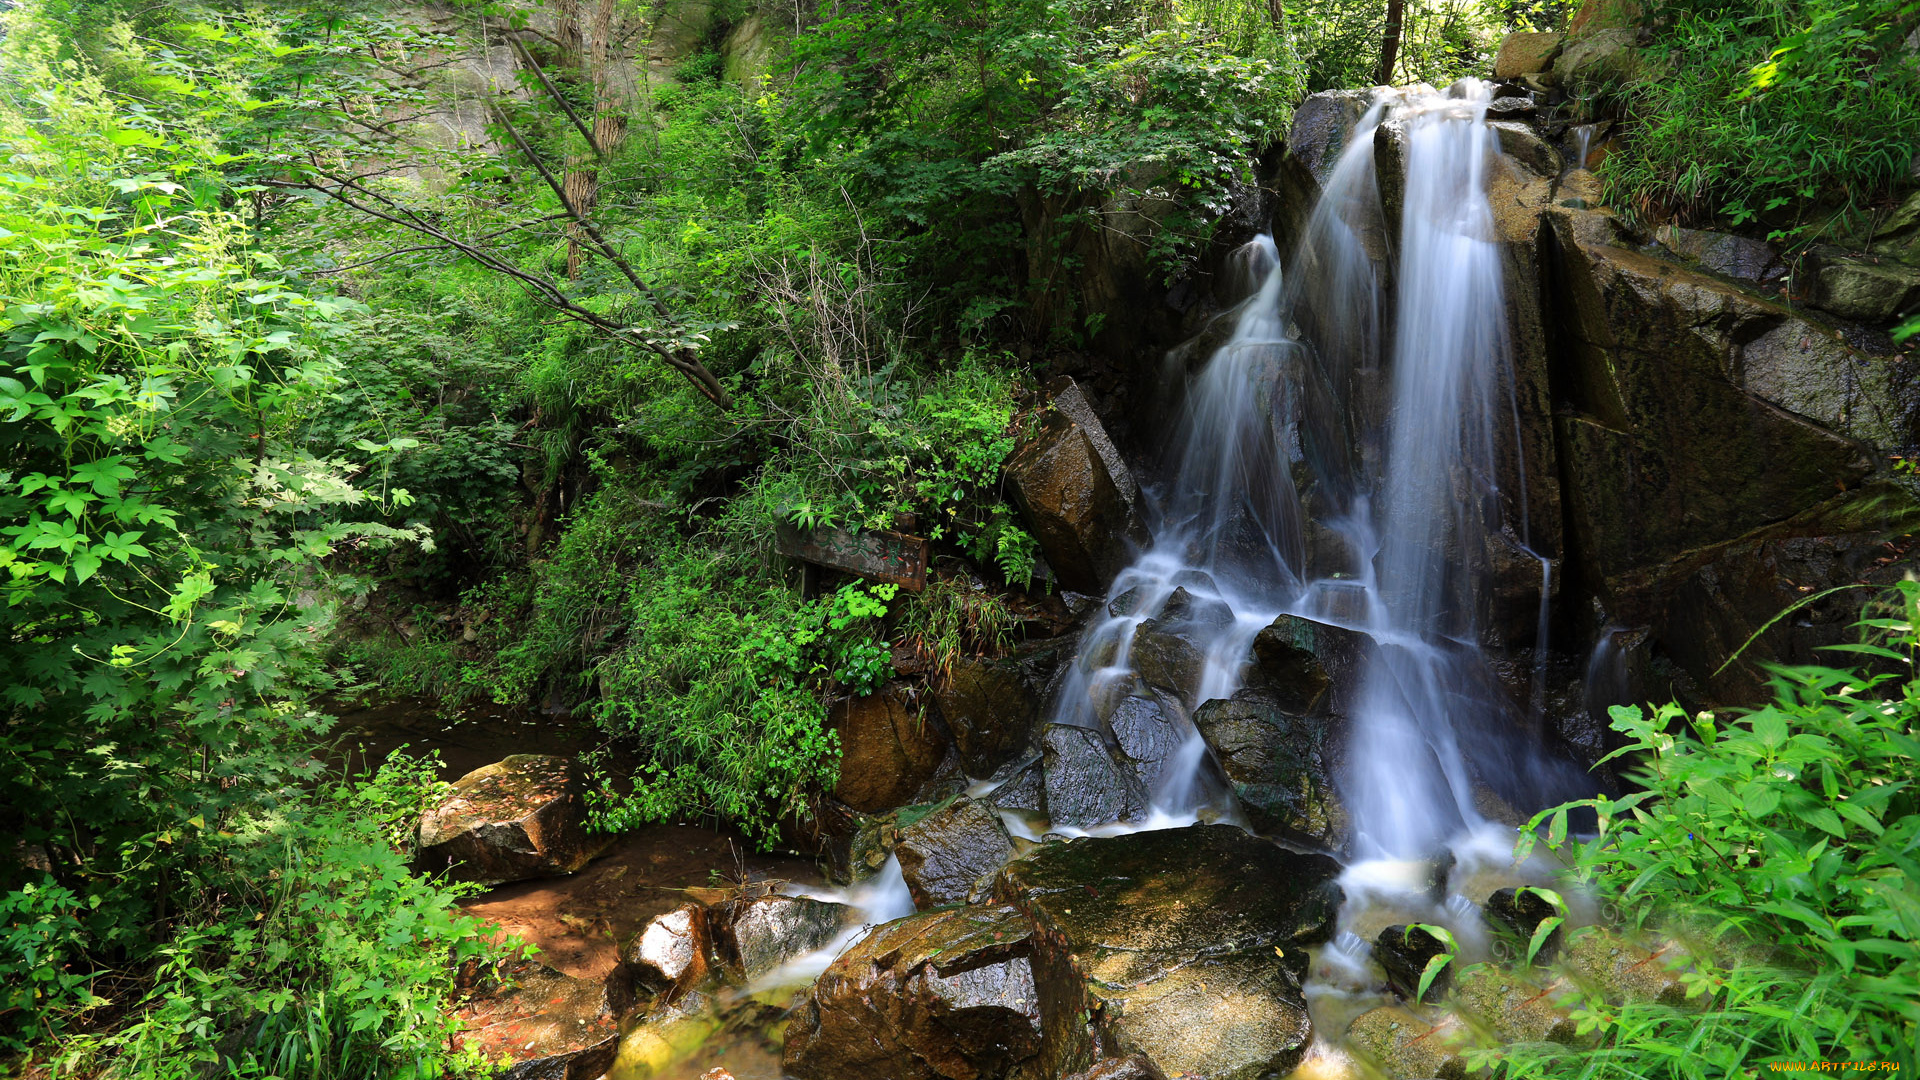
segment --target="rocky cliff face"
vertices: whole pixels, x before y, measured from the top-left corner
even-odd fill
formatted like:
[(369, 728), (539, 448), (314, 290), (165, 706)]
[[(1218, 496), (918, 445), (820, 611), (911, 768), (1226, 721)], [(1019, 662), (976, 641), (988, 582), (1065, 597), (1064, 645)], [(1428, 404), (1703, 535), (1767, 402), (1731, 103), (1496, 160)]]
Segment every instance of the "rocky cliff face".
[[(1913, 362), (1895, 353), (1886, 337), (1856, 324), (1858, 288), (1828, 289), (1847, 298), (1818, 309), (1783, 295), (1779, 255), (1755, 240), (1675, 228), (1644, 234), (1602, 205), (1600, 183), (1579, 164), (1578, 132), (1542, 114), (1549, 72), (1513, 72), (1490, 111), (1504, 154), (1491, 182), (1497, 229), (1505, 247), (1518, 428), (1503, 451), (1502, 490), (1523, 474), (1531, 549), (1556, 561), (1562, 632), (1590, 640), (1589, 608), (1615, 624), (1647, 627), (1641, 648), (1671, 660), (1703, 701), (1746, 701), (1760, 690), (1755, 660), (1818, 661), (1817, 647), (1843, 639), (1864, 595), (1813, 607), (1763, 633), (1740, 663), (1718, 671), (1723, 659), (1785, 607), (1823, 589), (1896, 575), (1920, 508), (1889, 466), (1914, 452), (1920, 408)], [(1276, 236), (1298, 235), (1306, 204), (1364, 110), (1364, 95), (1335, 91), (1310, 98), (1296, 114), (1273, 228)], [(1496, 645), (1524, 642), (1538, 598), (1537, 571), (1499, 550), (1484, 555), (1501, 582), (1487, 625)], [(1399, 201), (1396, 145), (1384, 126), (1376, 150), (1381, 202), (1390, 214)], [(1511, 50), (1514, 68), (1570, 64), (1561, 42), (1528, 40)], [(1907, 226), (1896, 214), (1883, 245), (1892, 253)], [(1590, 43), (1570, 61), (1596, 63)]]

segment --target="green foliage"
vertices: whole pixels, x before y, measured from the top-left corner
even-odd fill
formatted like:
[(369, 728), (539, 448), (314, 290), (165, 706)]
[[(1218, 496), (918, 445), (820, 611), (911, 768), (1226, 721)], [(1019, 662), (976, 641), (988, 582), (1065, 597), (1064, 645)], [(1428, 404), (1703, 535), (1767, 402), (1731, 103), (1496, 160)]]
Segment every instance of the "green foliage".
[(0, 896), (0, 1020), (0, 1053), (30, 1050), (34, 1042), (57, 1034), (64, 1020), (104, 1001), (92, 993), (85, 958), (85, 934), (78, 915), (86, 909), (80, 898), (48, 876)]
[(111, 1061), (117, 1074), (164, 1080), (185, 1080), (211, 1075), (338, 1080), (409, 1080), (465, 1074), (486, 1064), (473, 1053), (447, 1051), (460, 1023), (451, 1014), (455, 972), (464, 963), (495, 952), (476, 921), (462, 914), (455, 901), (472, 887), (447, 887), (411, 873), (405, 856), (383, 835), (391, 826), (366, 811), (390, 807), (395, 780), (376, 778), (376, 791), (349, 784), (272, 814), (241, 820), (224, 847), (228, 868), (219, 904), (180, 926), (156, 953), (157, 969), (136, 1021), (112, 1035), (69, 1039), (58, 1060), (81, 1070)]
[(1920, 8), (1909, 0), (1769, 0), (1756, 4), (1700, 0), (1671, 0), (1659, 7), (1644, 77), (1627, 89), (1636, 126), (1621, 152), (1608, 156), (1601, 172), (1640, 214), (1766, 225), (1775, 238), (1800, 240), (1827, 228), (1834, 212), (1857, 219), (1873, 200), (1907, 178), (1920, 134), (1920, 69), (1900, 42), (1917, 24)]
[[(1602, 1052), (1584, 1057), (1540, 1057), (1533, 1051), (1516, 1052), (1517, 1075), (1718, 1077), (1768, 1058), (1897, 1061), (1912, 1069), (1920, 998), (1920, 809), (1912, 786), (1920, 753), (1920, 683), (1910, 671), (1919, 641), (1920, 583), (1903, 582), (1887, 616), (1866, 620), (1887, 642), (1843, 646), (1870, 659), (1878, 672), (1810, 667), (1774, 669), (1772, 702), (1734, 721), (1664, 705), (1651, 718), (1632, 706), (1611, 711), (1642, 790), (1619, 799), (1595, 798), (1541, 813), (1533, 825), (1547, 824), (1549, 845), (1568, 848), (1580, 879), (1593, 882), (1636, 923), (1659, 922), (1664, 932), (1687, 938), (1695, 969), (1684, 976), (1693, 1009), (1592, 1001), (1581, 1013), (1583, 1026), (1604, 1036)], [(1567, 840), (1568, 813), (1577, 806), (1597, 813), (1598, 834), (1585, 842)], [(1520, 855), (1533, 844), (1531, 831), (1522, 837)]]
[(403, 854), (411, 851), (417, 826), (423, 814), (454, 791), (453, 785), (440, 779), (441, 763), (438, 749), (417, 756), (407, 753), (408, 747), (403, 745), (396, 749), (374, 770), (357, 778), (358, 783), (343, 788), (337, 796), (364, 819), (374, 824), (387, 844)]

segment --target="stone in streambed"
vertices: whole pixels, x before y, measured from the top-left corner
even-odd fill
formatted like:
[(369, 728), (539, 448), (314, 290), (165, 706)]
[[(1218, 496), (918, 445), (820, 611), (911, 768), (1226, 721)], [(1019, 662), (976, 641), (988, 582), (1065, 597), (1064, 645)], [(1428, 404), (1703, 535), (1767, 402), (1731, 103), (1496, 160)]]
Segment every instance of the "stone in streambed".
[(1577, 992), (1563, 980), (1556, 980), (1543, 987), (1522, 979), (1492, 964), (1475, 965), (1463, 972), (1453, 987), (1449, 1007), (1502, 1043), (1551, 1042), (1569, 1046), (1590, 1045), (1594, 1039), (1578, 1034), (1578, 1024), (1565, 1004), (1577, 999)]
[(1685, 1000), (1685, 987), (1676, 971), (1686, 960), (1672, 944), (1665, 944), (1654, 950), (1645, 949), (1602, 927), (1587, 927), (1569, 936), (1562, 965), (1575, 980), (1611, 1002), (1652, 1000), (1662, 1004), (1677, 1005)]
[(776, 895), (724, 902), (714, 908), (711, 917), (715, 947), (719, 957), (745, 979), (750, 981), (833, 941), (849, 922), (854, 910), (844, 905), (807, 898)]
[(1405, 1009), (1393, 1005), (1373, 1009), (1355, 1019), (1348, 1029), (1344, 1042), (1350, 1052), (1371, 1064), (1391, 1080), (1414, 1080), (1418, 1078), (1437, 1078), (1441, 1080), (1462, 1080), (1467, 1074), (1460, 1050), (1470, 1043), (1470, 1033), (1460, 1021), (1448, 1016), (1438, 1025), (1430, 1025)]
[(710, 971), (711, 944), (706, 907), (690, 902), (653, 918), (623, 951), (621, 971), (616, 972), (615, 981), (623, 979), (634, 991), (678, 997), (704, 980)]
[(1339, 864), (1323, 856), (1293, 854), (1228, 825), (1195, 827), (1049, 844), (1004, 868), (995, 884), (995, 898), (1019, 908), (1034, 923), (1033, 968), (1045, 1034), (1038, 1063), (1039, 1075), (1062, 1075), (1089, 1068), (1111, 1048), (1142, 1055), (1159, 1075), (1244, 1080), (1285, 1074), (1299, 1062), (1312, 1035), (1301, 986), (1309, 944), (1327, 940), (1342, 895), (1334, 882)]
[(545, 755), (515, 755), (468, 773), (455, 783), (453, 792), (422, 816), (417, 835), (417, 861), (422, 867), (461, 880), (495, 884), (575, 872), (606, 847), (608, 839), (588, 835), (580, 792), (582, 781), (572, 759)]
[[(1391, 985), (1407, 999), (1414, 1000), (1426, 967), (1434, 957), (1456, 953), (1451, 943), (1418, 926), (1402, 925), (1388, 927), (1379, 934), (1373, 953), (1386, 970)], [(1451, 963), (1442, 968), (1428, 988), (1425, 1000), (1432, 1001), (1444, 996), (1451, 983), (1454, 968)]]
[(1821, 252), (1817, 257), (1813, 304), (1844, 318), (1869, 323), (1881, 323), (1920, 309), (1920, 269), (1889, 258)]
[(619, 1040), (618, 1019), (608, 1004), (607, 989), (599, 982), (570, 977), (529, 959), (508, 964), (500, 979), (480, 988), (454, 1011), (465, 1028), (457, 1037), (465, 1048), (481, 1050), (490, 1060), (506, 1062), (494, 1080), (597, 1080), (612, 1066)]
[(1065, 724), (1047, 724), (1043, 734), (1043, 761), (1047, 813), (1056, 826), (1080, 827), (1144, 819), (1150, 807), (1149, 792), (1133, 770), (1119, 761), (1100, 730)]
[[(1534, 890), (1522, 891), (1516, 888), (1503, 888), (1493, 893), (1482, 909), (1488, 921), (1518, 937), (1522, 947), (1521, 958), (1541, 922), (1552, 917), (1566, 917), (1564, 906), (1557, 906)], [(1543, 942), (1536, 956), (1536, 962), (1546, 963), (1558, 953), (1564, 935), (1562, 928), (1556, 927)]]
[(1031, 966), (1032, 928), (1028, 920), (1010, 906), (957, 908), (912, 916), (879, 929), (835, 960), (797, 1007), (786, 1037), (785, 1069), (800, 1080), (850, 1080), (855, 1077), (886, 1077), (890, 1080), (987, 1080), (1004, 1077), (1037, 1056), (1042, 1036), (1040, 1007)]
[(1264, 690), (1241, 690), (1231, 698), (1208, 701), (1194, 714), (1194, 725), (1207, 742), (1255, 831), (1265, 834), (1283, 836), (1336, 850), (1344, 843), (1350, 822), (1335, 788), (1337, 764), (1329, 733), (1330, 719), (1304, 716), (1285, 708)]
[(915, 904), (920, 910), (966, 902), (982, 878), (988, 878), (1013, 855), (1012, 845), (996, 813), (988, 805), (963, 797), (900, 828), (899, 840), (893, 849)]

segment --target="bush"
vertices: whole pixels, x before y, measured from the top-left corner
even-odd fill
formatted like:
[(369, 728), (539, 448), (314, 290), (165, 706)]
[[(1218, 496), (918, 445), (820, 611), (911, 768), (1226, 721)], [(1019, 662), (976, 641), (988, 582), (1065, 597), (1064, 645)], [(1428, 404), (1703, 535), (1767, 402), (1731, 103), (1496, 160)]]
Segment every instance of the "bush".
[(1835, 211), (1856, 218), (1895, 185), (1907, 182), (1920, 138), (1920, 66), (1901, 41), (1916, 25), (1916, 7), (1908, 0), (1773, 0), (1737, 4), (1716, 0), (1668, 0), (1656, 8), (1656, 37), (1646, 54), (1646, 76), (1626, 90), (1636, 125), (1621, 152), (1608, 157), (1600, 169), (1624, 205), (1631, 205), (1644, 217), (1765, 224), (1780, 239), (1800, 239), (1821, 231)]
[[(1920, 1011), (1920, 798), (1920, 682), (1911, 669), (1920, 646), (1920, 583), (1909, 581), (1888, 616), (1867, 620), (1883, 641), (1846, 647), (1900, 670), (1900, 676), (1820, 667), (1773, 668), (1773, 702), (1732, 721), (1664, 705), (1650, 717), (1634, 706), (1611, 711), (1642, 790), (1620, 799), (1598, 798), (1542, 812), (1548, 843), (1572, 857), (1577, 873), (1639, 925), (1652, 924), (1687, 944), (1696, 969), (1684, 976), (1692, 1008), (1590, 1002), (1579, 1014), (1583, 1027), (1602, 1036), (1601, 1048), (1591, 1054), (1550, 1056), (1528, 1047), (1507, 1053), (1516, 1075), (1723, 1077), (1770, 1059), (1892, 1061), (1912, 1070)], [(1583, 841), (1566, 840), (1569, 810), (1583, 807), (1598, 814), (1598, 835)], [(1532, 833), (1522, 837), (1521, 854), (1532, 846)]]

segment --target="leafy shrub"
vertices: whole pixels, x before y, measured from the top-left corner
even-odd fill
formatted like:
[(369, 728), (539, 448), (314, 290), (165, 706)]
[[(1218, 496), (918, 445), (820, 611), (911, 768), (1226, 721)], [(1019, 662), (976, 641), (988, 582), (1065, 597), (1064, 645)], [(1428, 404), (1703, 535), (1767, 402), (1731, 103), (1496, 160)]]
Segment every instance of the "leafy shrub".
[[(1920, 1010), (1920, 792), (1920, 682), (1910, 670), (1920, 650), (1920, 582), (1904, 582), (1889, 616), (1867, 620), (1885, 642), (1844, 646), (1900, 671), (1900, 676), (1820, 667), (1774, 668), (1772, 702), (1732, 721), (1664, 706), (1648, 717), (1636, 706), (1611, 710), (1641, 791), (1619, 799), (1595, 798), (1541, 813), (1549, 844), (1572, 857), (1579, 878), (1592, 883), (1636, 924), (1653, 924), (1688, 943), (1695, 969), (1683, 976), (1693, 1008), (1591, 1001), (1579, 1014), (1582, 1026), (1604, 1039), (1594, 1054), (1543, 1056), (1537, 1047), (1513, 1051), (1514, 1075), (1723, 1077), (1766, 1059), (1896, 1061), (1912, 1069)], [(1567, 840), (1568, 812), (1579, 806), (1597, 813), (1598, 835), (1586, 841)]]
[(0, 1054), (30, 1050), (35, 1043), (55, 1037), (68, 1019), (103, 1001), (92, 994), (85, 952), (85, 933), (77, 914), (86, 906), (79, 896), (48, 877), (0, 896)]
[(1645, 76), (1627, 89), (1636, 125), (1621, 152), (1607, 157), (1600, 170), (1628, 204), (1647, 216), (1765, 224), (1780, 238), (1799, 239), (1819, 230), (1834, 211), (1857, 213), (1909, 175), (1920, 134), (1920, 69), (1900, 42), (1916, 26), (1916, 10), (1909, 0), (1765, 0), (1759, 4), (1701, 0), (1670, 0), (1658, 6)]

